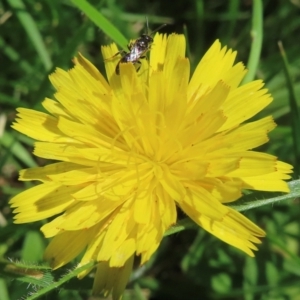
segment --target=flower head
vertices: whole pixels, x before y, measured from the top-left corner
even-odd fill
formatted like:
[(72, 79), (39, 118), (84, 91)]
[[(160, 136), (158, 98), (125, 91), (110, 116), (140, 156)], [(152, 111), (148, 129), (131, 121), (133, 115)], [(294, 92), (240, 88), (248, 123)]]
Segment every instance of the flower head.
[[(95, 278), (94, 291), (109, 293), (112, 289), (114, 298), (120, 298), (131, 270), (134, 255), (141, 256), (141, 263), (145, 263), (158, 247), (166, 230), (177, 221), (176, 207), (180, 207), (189, 217), (206, 230), (220, 239), (252, 256), (260, 237), (265, 236), (265, 232), (241, 214), (224, 204), (237, 200), (245, 189), (289, 192), (288, 186), (283, 180), (290, 178), (291, 166), (271, 155), (250, 150), (267, 142), (267, 133), (276, 126), (271, 116), (247, 123), (243, 123), (273, 101), (260, 80), (239, 86), (246, 71), (241, 63), (234, 64), (236, 53), (221, 46), (217, 40), (203, 57), (190, 80), (189, 60), (185, 56), (185, 41), (182, 35), (172, 35), (168, 36), (156, 34), (149, 62), (144, 60), (141, 68), (137, 73), (132, 63), (120, 64), (120, 75), (115, 72), (118, 59), (109, 59), (118, 51), (115, 45), (103, 47), (102, 51), (106, 62), (107, 81), (89, 61), (80, 55), (75, 60), (75, 67), (68, 71), (58, 69), (49, 77), (57, 92), (55, 96), (56, 100), (47, 99), (42, 103), (48, 113), (21, 108), (13, 128), (37, 140), (34, 154), (40, 157), (58, 161), (47, 166), (27, 169), (20, 172), (20, 180), (39, 180), (40, 184), (18, 195), (11, 200), (11, 205), (16, 208), (15, 223), (22, 223), (35, 221), (55, 216), (53, 220), (42, 226), (41, 230), (47, 238), (53, 238), (46, 250), (45, 256), (55, 268), (63, 266), (84, 250), (81, 265), (93, 260), (99, 262)], [(90, 269), (79, 276), (84, 276)]]

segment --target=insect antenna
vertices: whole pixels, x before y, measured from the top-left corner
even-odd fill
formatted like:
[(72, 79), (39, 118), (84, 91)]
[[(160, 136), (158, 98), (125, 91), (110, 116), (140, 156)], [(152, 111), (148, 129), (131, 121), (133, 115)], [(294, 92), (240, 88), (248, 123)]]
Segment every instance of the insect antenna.
[(155, 33), (157, 32), (164, 27), (168, 25), (167, 24), (163, 24), (161, 25), (150, 33), (150, 37), (151, 36)]
[(146, 17), (146, 26), (147, 30), (146, 35), (151, 36), (162, 28), (166, 26), (168, 24), (163, 24), (161, 25), (150, 33), (149, 32), (149, 26), (148, 17)]

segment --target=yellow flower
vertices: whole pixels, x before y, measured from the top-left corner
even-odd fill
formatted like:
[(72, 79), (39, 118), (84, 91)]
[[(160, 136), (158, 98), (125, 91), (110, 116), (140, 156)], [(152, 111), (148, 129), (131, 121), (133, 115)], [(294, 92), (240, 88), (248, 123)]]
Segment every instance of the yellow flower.
[[(11, 200), (11, 206), (16, 208), (15, 223), (32, 222), (55, 216), (53, 220), (42, 226), (41, 230), (47, 238), (52, 238), (45, 255), (55, 269), (62, 266), (84, 251), (80, 266), (94, 260), (99, 262), (93, 288), (95, 292), (113, 293), (114, 300), (120, 298), (130, 274), (135, 254), (140, 256), (142, 265), (148, 260), (158, 247), (166, 230), (177, 221), (176, 206), (180, 207), (189, 217), (206, 230), (220, 239), (252, 256), (260, 237), (265, 235), (264, 231), (238, 212), (224, 205), (241, 197), (243, 189), (289, 192), (288, 185), (282, 180), (289, 179), (292, 167), (271, 155), (250, 150), (267, 142), (267, 133), (276, 126), (271, 116), (247, 123), (241, 124), (260, 111), (273, 100), (260, 79), (238, 87), (246, 71), (242, 63), (234, 64), (236, 52), (222, 48), (218, 40), (214, 43), (199, 63), (191, 79), (189, 61), (185, 56), (185, 39), (181, 34), (168, 36), (156, 34), (148, 63), (146, 59), (138, 73), (132, 63), (120, 64), (120, 76), (115, 71), (118, 58), (106, 60), (107, 81), (92, 64), (81, 55), (75, 60), (75, 67), (68, 71), (58, 69), (49, 77), (57, 92), (55, 96), (56, 100), (47, 99), (42, 103), (48, 114), (20, 107), (17, 121), (12, 127), (36, 140), (34, 155), (44, 158), (59, 161), (44, 167), (25, 169), (20, 172), (20, 180), (39, 180), (40, 184), (18, 195)], [(118, 50), (114, 44), (102, 48), (104, 59), (111, 58)], [(79, 275), (85, 276), (90, 270)]]

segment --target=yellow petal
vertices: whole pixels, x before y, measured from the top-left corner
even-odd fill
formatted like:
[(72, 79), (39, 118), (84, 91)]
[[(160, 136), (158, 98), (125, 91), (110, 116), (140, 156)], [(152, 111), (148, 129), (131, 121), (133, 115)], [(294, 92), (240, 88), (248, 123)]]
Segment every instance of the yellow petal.
[(176, 223), (177, 214), (175, 202), (174, 201), (167, 193), (162, 187), (161, 185), (157, 185), (156, 191), (157, 199), (152, 199), (157, 202), (159, 207), (158, 209), (160, 216), (160, 218), (165, 230)]
[(193, 219), (199, 215), (199, 214), (203, 214), (209, 218), (219, 220), (223, 218), (227, 211), (227, 208), (219, 203), (217, 199), (212, 196), (209, 192), (200, 186), (194, 183), (186, 183), (187, 187), (187, 193), (185, 198), (178, 201), (179, 205), (184, 211), (189, 210), (185, 212)]
[(124, 266), (125, 262), (133, 255), (136, 250), (136, 244), (135, 239), (131, 238), (124, 241), (120, 246), (120, 247), (114, 250), (111, 258), (109, 263), (110, 267), (120, 267)]
[[(58, 217), (58, 219), (61, 219), (59, 227), (56, 223), (55, 226), (56, 230), (77, 230), (91, 228), (102, 220), (115, 210), (122, 203), (121, 201), (117, 202), (118, 201), (112, 202), (103, 198), (98, 201), (79, 202), (74, 205), (69, 209), (68, 209), (64, 215)], [(43, 230), (47, 236), (47, 230), (52, 230), (53, 224), (51, 227), (50, 222), (48, 226), (44, 226)]]
[[(236, 56), (236, 52), (232, 52), (232, 50), (227, 51), (226, 47), (221, 48), (220, 42), (217, 39), (200, 61), (190, 81), (188, 92), (188, 98), (191, 99), (197, 94), (197, 98), (199, 98), (215, 85), (219, 80), (223, 80), (226, 84), (230, 84), (232, 81), (226, 82), (226, 78), (229, 78), (228, 74), (230, 74), (232, 70), (233, 63)], [(240, 81), (245, 73), (240, 69), (241, 74), (237, 74)]]
[(116, 68), (119, 63), (121, 59), (121, 56), (117, 47), (114, 43), (108, 46), (102, 46), (101, 49), (102, 54), (104, 59), (106, 72), (108, 81), (110, 85), (110, 86), (115, 93), (118, 93), (120, 89), (121, 91), (120, 80), (120, 76), (116, 74)]
[(56, 117), (61, 116), (71, 119), (75, 120), (63, 106), (58, 102), (54, 100), (48, 98), (44, 98), (46, 99), (42, 102), (42, 106), (50, 113), (54, 116)]
[[(164, 76), (167, 80), (169, 78), (175, 77), (173, 73), (175, 69), (175, 73), (177, 72), (176, 67), (178, 60), (180, 61), (185, 55), (186, 47), (184, 35), (172, 34), (168, 36), (166, 48), (166, 53), (163, 71), (164, 72)], [(183, 77), (185, 80), (185, 73), (183, 73)]]
[(63, 162), (61, 163), (55, 163), (42, 167), (38, 167), (26, 169), (21, 170), (19, 180), (25, 181), (32, 180), (39, 180), (44, 182), (49, 181), (52, 179), (48, 176), (54, 174), (59, 174), (78, 169), (84, 168), (85, 167), (74, 163), (67, 163)]
[(271, 155), (252, 151), (248, 151), (248, 152), (232, 154), (240, 158), (236, 170), (230, 172), (226, 175), (233, 177), (245, 177), (258, 176), (264, 174), (272, 173), (276, 171), (276, 166), (277, 158)]
[(160, 71), (164, 68), (163, 67), (165, 61), (167, 44), (167, 39), (168, 41), (167, 35), (157, 33), (156, 35), (155, 33), (153, 44), (151, 48), (150, 55), (150, 72), (153, 71)]
[(63, 134), (57, 127), (57, 119), (44, 113), (28, 109), (22, 108), (18, 108), (18, 119), (16, 119), (17, 122), (12, 125), (12, 128), (21, 132), (37, 140), (43, 141), (56, 142), (68, 142), (70, 139)]
[(102, 75), (96, 67), (81, 54), (79, 53), (78, 57), (76, 61), (78, 63), (93, 77), (100, 83), (100, 87), (103, 88), (103, 92), (107, 92), (106, 93), (110, 90), (110, 88), (108, 84)]
[(58, 182), (64, 185), (78, 185), (89, 182), (94, 181), (98, 181), (100, 177), (98, 173), (96, 168), (82, 168), (78, 170), (72, 170), (57, 174), (50, 175), (46, 176), (53, 181)]
[(98, 294), (103, 293), (105, 297), (111, 292), (113, 300), (120, 300), (124, 291), (133, 267), (134, 256), (131, 256), (126, 262), (122, 268), (113, 268), (109, 267), (108, 262), (100, 262), (97, 267), (97, 271), (95, 276), (93, 288), (93, 294)]
[(230, 93), (223, 106), (224, 114), (228, 117), (226, 123), (218, 130), (221, 131), (226, 130), (232, 128), (255, 115), (269, 104), (272, 102), (273, 98), (268, 93), (268, 89), (261, 89), (263, 85), (262, 81), (258, 80), (246, 84), (234, 90)]
[(261, 237), (265, 236), (265, 232), (245, 217), (239, 213), (228, 207), (226, 207), (227, 213), (223, 215), (222, 219), (212, 219), (204, 214), (200, 214), (197, 216), (191, 215), (193, 211), (191, 207), (185, 206), (184, 210), (193, 220), (207, 231), (214, 235), (218, 238), (231, 245), (243, 251), (249, 255), (253, 257), (254, 255), (252, 250), (257, 250), (256, 246), (252, 243), (260, 243), (260, 240), (256, 237)]
[(71, 194), (79, 189), (78, 185), (74, 187), (68, 186), (61, 186), (57, 183), (49, 182), (50, 183), (41, 184), (25, 191), (12, 198), (10, 201), (11, 206), (16, 208), (13, 212), (18, 213), (15, 217), (15, 223), (23, 223), (36, 221), (44, 219), (52, 216), (62, 212), (68, 207), (72, 205), (74, 201), (71, 196)]
[(35, 145), (34, 154), (39, 157), (56, 160), (68, 162), (74, 162), (74, 163), (83, 165), (88, 166), (94, 166), (95, 162), (85, 157), (85, 155), (78, 150), (81, 148), (81, 145), (76, 147), (75, 145), (71, 143), (63, 144), (58, 144), (41, 142), (37, 142)]
[[(242, 179), (243, 183), (244, 188), (258, 190), (274, 192), (276, 191), (289, 192), (290, 190), (287, 184), (284, 180), (286, 180), (290, 179), (290, 176), (279, 172), (274, 172), (272, 173), (266, 174), (258, 176), (252, 176), (254, 177), (249, 176), (240, 178)], [(291, 171), (287, 172), (290, 173)]]
[(87, 231), (82, 231), (64, 232), (60, 234), (53, 238), (48, 246), (45, 251), (44, 258), (49, 261), (52, 268), (56, 269), (66, 264), (76, 257), (85, 248), (92, 236), (95, 232), (91, 230), (85, 230)]

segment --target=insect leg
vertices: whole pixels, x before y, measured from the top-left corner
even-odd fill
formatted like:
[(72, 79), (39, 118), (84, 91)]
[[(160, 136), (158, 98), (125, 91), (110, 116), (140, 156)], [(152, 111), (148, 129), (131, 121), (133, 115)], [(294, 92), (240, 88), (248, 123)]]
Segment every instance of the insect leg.
[(126, 51), (122, 50), (119, 51), (111, 57), (104, 60), (105, 61), (106, 61), (110, 60), (114, 58), (118, 55), (120, 54), (122, 57), (126, 55), (128, 53)]
[[(142, 64), (140, 60), (138, 60), (134, 63), (137, 64), (136, 69), (137, 73), (140, 69)], [(141, 56), (141, 58), (142, 58), (142, 57)]]
[(130, 42), (127, 46), (128, 49), (131, 53), (132, 48), (133, 50), (134, 44), (135, 43)]

